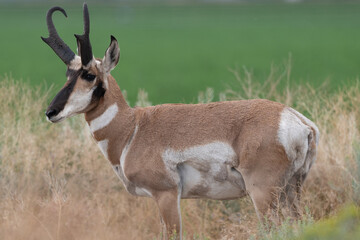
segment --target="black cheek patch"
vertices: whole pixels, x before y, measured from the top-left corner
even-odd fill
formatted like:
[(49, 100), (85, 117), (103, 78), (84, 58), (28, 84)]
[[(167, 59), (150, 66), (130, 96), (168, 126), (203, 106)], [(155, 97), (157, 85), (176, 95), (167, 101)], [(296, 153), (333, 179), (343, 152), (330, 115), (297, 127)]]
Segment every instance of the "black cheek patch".
[(103, 97), (106, 91), (103, 87), (103, 83), (101, 82), (100, 81), (93, 93), (92, 97), (91, 102), (94, 102), (98, 100), (102, 97)]
[(69, 84), (62, 89), (60, 91), (54, 98), (50, 104), (48, 108), (48, 111), (53, 109), (57, 110), (58, 113), (62, 111), (64, 108), (68, 100), (68, 99), (72, 92), (77, 81), (77, 79), (81, 71), (68, 70), (67, 72), (67, 76), (69, 76), (70, 82)]

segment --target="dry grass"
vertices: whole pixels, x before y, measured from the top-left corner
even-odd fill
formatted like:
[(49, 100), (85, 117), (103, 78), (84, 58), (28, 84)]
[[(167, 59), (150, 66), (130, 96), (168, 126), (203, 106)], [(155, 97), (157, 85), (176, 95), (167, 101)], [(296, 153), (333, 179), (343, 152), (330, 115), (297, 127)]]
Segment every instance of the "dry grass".
[[(52, 239), (159, 239), (159, 218), (156, 206), (151, 199), (133, 197), (127, 193), (96, 146), (87, 130), (82, 115), (55, 125), (45, 121), (44, 112), (47, 105), (47, 95), (39, 90), (33, 90), (27, 85), (4, 77), (0, 82), (0, 132), (0, 239)], [(220, 94), (221, 99), (233, 99), (265, 97), (282, 102), (294, 107), (315, 121), (321, 132), (321, 137), (317, 161), (311, 170), (304, 189), (302, 205), (307, 206), (312, 217), (316, 220), (335, 213), (344, 204), (359, 200), (359, 185), (360, 139), (359, 132), (360, 120), (360, 93), (358, 84), (332, 94), (325, 93), (326, 88), (315, 90), (308, 86), (278, 89), (279, 83), (289, 81), (290, 75), (289, 66), (282, 72), (272, 71), (266, 84), (258, 85), (250, 72), (234, 71), (239, 83), (232, 91)], [(191, 200), (182, 201), (183, 228), (187, 239), (246, 239), (252, 236), (260, 236), (256, 217), (250, 199), (245, 199), (229, 201)], [(199, 95), (199, 101), (205, 102), (213, 100), (211, 89)], [(149, 104), (146, 92), (140, 92), (146, 99), (139, 99), (139, 103)]]

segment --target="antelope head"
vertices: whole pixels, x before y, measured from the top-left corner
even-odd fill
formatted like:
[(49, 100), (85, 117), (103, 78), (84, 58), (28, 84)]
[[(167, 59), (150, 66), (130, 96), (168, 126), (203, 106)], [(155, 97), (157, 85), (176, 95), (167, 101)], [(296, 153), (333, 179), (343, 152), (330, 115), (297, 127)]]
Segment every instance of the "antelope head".
[(53, 23), (52, 16), (54, 12), (59, 11), (67, 17), (65, 10), (60, 7), (53, 7), (47, 13), (46, 20), (49, 33), (49, 38), (41, 38), (45, 43), (49, 45), (58, 56), (67, 66), (66, 76), (67, 80), (65, 84), (52, 101), (46, 111), (46, 115), (48, 120), (54, 123), (59, 122), (64, 119), (73, 115), (87, 112), (96, 107), (100, 100), (104, 95), (108, 88), (108, 83), (107, 79), (111, 70), (115, 67), (119, 60), (120, 52), (117, 40), (112, 35), (110, 45), (106, 51), (103, 59), (95, 59), (92, 53), (92, 49), (89, 37), (90, 27), (89, 14), (87, 5), (85, 2), (83, 6), (84, 24), (84, 33), (81, 35), (75, 35), (77, 42), (77, 55), (67, 46), (59, 36)]

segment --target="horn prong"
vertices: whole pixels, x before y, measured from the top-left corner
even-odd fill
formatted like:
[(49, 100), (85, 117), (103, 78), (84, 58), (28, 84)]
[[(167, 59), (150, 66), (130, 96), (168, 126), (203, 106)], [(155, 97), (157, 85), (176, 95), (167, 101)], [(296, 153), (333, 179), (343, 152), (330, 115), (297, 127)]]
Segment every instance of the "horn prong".
[(75, 36), (78, 42), (78, 46), (79, 54), (81, 57), (81, 61), (83, 66), (87, 66), (89, 63), (93, 58), (92, 49), (89, 37), (90, 29), (90, 24), (89, 13), (88, 8), (86, 3), (84, 3), (83, 8), (83, 9), (84, 31), (82, 35), (79, 35), (75, 34)]

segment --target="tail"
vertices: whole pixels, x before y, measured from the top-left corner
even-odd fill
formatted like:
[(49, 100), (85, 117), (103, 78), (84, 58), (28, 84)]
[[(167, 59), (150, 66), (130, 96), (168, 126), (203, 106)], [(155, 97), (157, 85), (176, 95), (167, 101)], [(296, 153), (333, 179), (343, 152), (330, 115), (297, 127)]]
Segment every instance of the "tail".
[(299, 169), (299, 173), (302, 175), (302, 180), (304, 181), (310, 169), (314, 163), (316, 159), (317, 153), (317, 149), (319, 144), (320, 134), (318, 127), (310, 120), (300, 113), (293, 109), (290, 110), (303, 122), (301, 123), (305, 124), (310, 130), (307, 139), (308, 144), (308, 148), (305, 156), (305, 160), (303, 166)]

